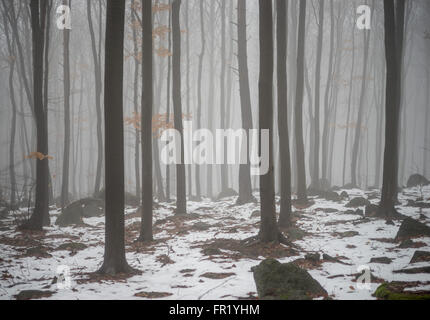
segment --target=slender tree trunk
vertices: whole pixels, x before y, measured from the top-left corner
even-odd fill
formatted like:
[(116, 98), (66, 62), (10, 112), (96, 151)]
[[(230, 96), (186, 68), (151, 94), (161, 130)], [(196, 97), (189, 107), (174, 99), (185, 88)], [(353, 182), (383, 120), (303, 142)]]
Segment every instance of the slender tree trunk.
[(281, 174), (280, 181), (280, 213), (278, 223), (280, 227), (288, 227), (291, 223), (291, 171), (288, 128), (287, 92), (286, 56), (287, 42), (287, 24), (286, 17), (288, 14), (287, 4), (285, 0), (276, 0), (277, 22), (277, 63), (278, 107), (278, 125), (279, 137), (280, 159)]
[[(96, 174), (95, 181), (94, 194), (96, 194), (100, 191), (101, 185), (101, 176), (103, 160), (103, 144), (102, 121), (101, 94), (102, 90), (102, 86), (101, 63), (100, 54), (101, 32), (99, 38), (99, 50), (97, 50), (96, 43), (95, 35), (93, 26), (91, 8), (91, 1), (87, 1), (87, 11), (92, 51), (94, 66), (95, 90), (96, 109), (97, 123), (97, 146), (98, 152)], [(100, 31), (102, 22), (100, 18), (99, 25)]]
[(344, 146), (343, 162), (342, 179), (342, 186), (345, 186), (346, 174), (346, 159), (348, 147), (348, 143), (350, 127), (350, 120), (351, 110), (353, 91), (354, 86), (353, 85), (354, 72), (355, 60), (355, 26), (356, 28), (355, 24), (352, 28), (353, 28), (352, 33), (352, 51), (351, 70), (349, 86), (348, 105), (347, 117), (346, 124), (346, 128)]
[(142, 184), (143, 188), (142, 199), (142, 218), (140, 240), (148, 242), (153, 240), (152, 224), (153, 216), (153, 185), (152, 154), (152, 120), (153, 98), (153, 59), (152, 50), (153, 46), (152, 33), (152, 0), (143, 0), (142, 3), (142, 67), (142, 117), (141, 121), (142, 145)]
[(326, 83), (326, 87), (324, 99), (324, 122), (322, 138), (322, 142), (321, 149), (322, 153), (321, 155), (322, 157), (321, 170), (322, 168), (321, 177), (323, 180), (327, 180), (328, 156), (329, 125), (330, 115), (331, 111), (329, 107), (329, 96), (332, 84), (333, 74), (334, 43), (334, 39), (335, 31), (334, 33), (335, 24), (334, 9), (334, 5), (333, 1), (330, 1), (330, 44), (329, 57), (327, 79)]
[[(276, 220), (274, 180), (273, 149), (273, 97), (272, 93), (273, 85), (273, 71), (274, 67), (273, 54), (273, 33), (272, 10), (272, 2), (265, 0), (259, 0), (259, 5), (260, 11), (259, 15), (260, 19), (259, 33), (260, 37), (260, 68), (259, 91), (259, 126), (260, 130), (265, 130), (269, 130), (269, 156), (268, 154), (269, 167), (268, 172), (260, 177), (261, 218), (259, 238), (263, 242), (279, 242), (279, 233)], [(261, 151), (262, 136), (260, 131), (260, 149)]]
[(47, 13), (47, 2), (41, 3), (36, 0), (31, 0), (30, 5), (32, 33), (33, 47), (33, 88), (34, 98), (33, 102), (37, 133), (37, 152), (40, 154), (40, 158), (36, 159), (36, 198), (34, 211), (29, 221), (22, 226), (25, 229), (42, 230), (47, 214), (49, 218), (49, 192), (48, 145), (47, 118), (45, 114), (47, 111), (44, 107), (43, 91), (44, 63), (43, 57), (45, 42), (45, 37), (44, 30), (45, 26), (43, 23)]
[[(202, 77), (204, 57), (206, 47), (205, 36), (204, 11), (204, 2), (205, 1), (201, 0), (199, 4), (200, 8), (200, 24), (201, 46), (201, 50), (199, 56), (198, 72), (197, 85), (197, 129), (200, 129), (202, 124)], [(196, 198), (196, 200), (201, 201), (201, 195), (200, 172), (200, 168), (197, 164), (195, 167)]]
[[(166, 115), (166, 124), (170, 124), (170, 112), (171, 90), (171, 64), (172, 59), (169, 55), (168, 58), (168, 68), (167, 83), (166, 110), (167, 108)], [(166, 198), (169, 203), (170, 201), (170, 165), (166, 165)], [(169, 54), (171, 51), (171, 42), (172, 32), (169, 32), (168, 39), (168, 48)], [(170, 9), (169, 12), (168, 27), (171, 28), (172, 13)], [(171, 5), (171, 1), (173, 0), (169, 0), (169, 5)]]
[[(253, 126), (250, 91), (248, 67), (247, 42), (246, 6), (246, 0), (238, 0), (237, 12), (238, 18), (237, 28), (238, 40), (238, 51), (237, 58), (238, 56), (239, 77), (240, 97), (241, 109), (242, 127), (247, 133)], [(239, 205), (255, 201), (252, 192), (252, 186), (250, 172), (250, 165), (248, 155), (248, 151), (246, 164), (241, 164), (239, 167), (239, 196), (236, 203)]]
[(176, 214), (187, 214), (186, 203), (186, 183), (184, 157), (184, 143), (183, 130), (182, 113), (181, 90), (181, 46), (180, 13), (181, 0), (173, 0), (172, 7), (172, 28), (173, 50), (172, 68), (173, 74), (173, 85), (172, 89), (174, 112), (174, 125), (176, 130), (180, 133), (181, 139), (180, 143), (181, 147), (181, 163), (176, 165), (176, 191), (177, 203)]
[[(9, 58), (9, 93), (12, 109), (12, 117), (10, 138), (9, 153), (9, 171), (11, 188), (10, 199), (10, 205), (12, 209), (15, 205), (17, 188), (16, 184), (15, 165), (15, 139), (16, 133), (17, 111), (17, 106), (15, 96), (14, 84), (15, 62), (15, 45), (14, 41), (10, 39), (9, 34), (9, 27), (6, 20), (6, 12), (3, 12), (3, 16), (4, 30), (5, 34)], [(24, 166), (25, 169), (25, 163)]]
[(365, 101), (365, 97), (367, 85), (367, 80), (368, 58), (369, 54), (370, 34), (364, 33), (364, 52), (363, 69), (361, 89), (361, 93), (359, 103), (358, 116), (355, 131), (353, 149), (352, 147), (351, 172), (351, 183), (353, 186), (357, 186), (357, 169), (359, 146), (361, 138), (362, 122), (363, 115), (364, 111)]
[(303, 135), (302, 111), (303, 106), (304, 72), (305, 39), (305, 30), (306, 8), (306, 0), (301, 0), (300, 5), (299, 23), (298, 40), (297, 65), (296, 97), (295, 100), (295, 129), (296, 151), (297, 174), (298, 178), (297, 182), (298, 184), (297, 199), (301, 202), (307, 202), (306, 178), (305, 165)]
[[(69, 49), (70, 35), (70, 30), (64, 28), (63, 35), (63, 70), (64, 104), (64, 150), (63, 157), (62, 178), (61, 201), (61, 208), (64, 208), (69, 202), (69, 185), (70, 143), (70, 74), (70, 53)], [(68, 0), (63, 0), (63, 5), (68, 5)]]
[[(136, 0), (132, 0), (132, 10), (131, 17), (133, 38), (134, 72), (133, 92), (133, 96), (134, 112), (136, 118), (139, 113), (138, 102), (138, 95), (139, 73), (139, 65), (140, 63), (138, 58), (139, 52), (139, 48), (137, 35), (136, 24), (136, 17), (137, 13), (135, 8), (137, 3)], [(140, 203), (141, 199), (142, 193), (141, 189), (140, 156), (140, 131), (136, 126), (135, 131), (135, 169), (136, 195)]]
[(403, 52), (403, 44), (404, 22), (405, 4), (404, 0), (398, 0), (396, 10), (394, 0), (384, 0), (384, 16), (386, 61), (387, 65), (386, 84), (386, 117), (385, 142), (384, 163), (383, 184), (381, 194), (381, 201), (379, 207), (378, 215), (388, 219), (398, 216), (394, 206), (397, 198), (398, 186), (398, 142), (399, 118), (401, 98), (401, 68)]
[[(225, 92), (225, 84), (226, 62), (225, 60), (226, 44), (225, 36), (226, 32), (225, 23), (226, 11), (226, 1), (221, 1), (220, 4), (221, 13), (220, 11), (221, 19), (221, 63), (220, 86), (220, 124), (222, 130), (226, 128)], [(228, 188), (228, 175), (227, 154), (228, 153), (224, 152), (224, 163), (221, 167), (221, 193), (225, 192)]]
[[(191, 98), (190, 81), (190, 37), (189, 14), (189, 1), (186, 1), (185, 13), (185, 17), (186, 39), (186, 81), (187, 103), (187, 117), (190, 116), (191, 118), (191, 101), (190, 96)], [(187, 172), (188, 195), (191, 196), (193, 191), (192, 184), (192, 165), (189, 165)]]
[(321, 67), (322, 46), (323, 36), (324, 12), (324, 0), (320, 0), (319, 5), (318, 33), (317, 48), (316, 64), (315, 79), (315, 100), (314, 123), (314, 160), (312, 173), (311, 182), (312, 187), (316, 189), (320, 189), (319, 180), (319, 166), (320, 132), (320, 89)]

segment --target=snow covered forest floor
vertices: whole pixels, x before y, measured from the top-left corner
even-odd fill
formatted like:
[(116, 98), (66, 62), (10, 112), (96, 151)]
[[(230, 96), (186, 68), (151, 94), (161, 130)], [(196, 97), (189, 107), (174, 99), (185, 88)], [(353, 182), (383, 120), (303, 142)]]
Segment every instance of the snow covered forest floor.
[[(364, 211), (364, 207), (347, 208), (348, 198), (341, 201), (330, 201), (317, 197), (311, 198), (315, 203), (307, 208), (296, 208), (293, 217), (296, 227), (284, 233), (296, 246), (251, 244), (246, 246), (242, 240), (257, 234), (259, 226), (259, 205), (255, 203), (239, 206), (235, 206), (235, 196), (218, 201), (188, 202), (188, 216), (174, 216), (174, 204), (157, 204), (154, 213), (154, 233), (155, 241), (151, 244), (135, 243), (140, 231), (140, 214), (136, 208), (128, 207), (126, 211), (126, 250), (129, 264), (140, 271), (140, 275), (119, 279), (96, 276), (93, 272), (101, 266), (104, 249), (104, 217), (84, 218), (84, 226), (59, 228), (53, 224), (61, 211), (56, 209), (51, 210), (52, 224), (42, 234), (17, 231), (17, 217), (26, 214), (27, 209), (22, 209), (22, 213), (11, 213), (0, 220), (0, 299), (14, 299), (18, 293), (24, 290), (45, 290), (51, 292), (43, 298), (54, 299), (256, 299), (257, 295), (251, 267), (257, 265), (265, 258), (271, 257), (283, 262), (295, 261), (301, 267), (306, 269), (326, 290), (332, 299), (376, 299), (372, 295), (380, 283), (394, 281), (408, 282), (406, 291), (430, 290), (430, 274), (395, 272), (404, 269), (430, 266), (430, 261), (411, 263), (415, 250), (430, 251), (430, 237), (416, 238), (410, 243), (394, 241), (401, 222), (395, 220), (393, 226), (380, 219), (363, 217), (357, 209)], [(427, 205), (430, 201), (430, 186), (420, 188), (404, 189), (399, 195), (398, 212), (430, 225), (430, 209), (413, 206), (413, 202), (421, 197)], [(56, 283), (57, 267), (62, 265), (69, 266), (71, 274), (71, 288), (59, 289)], [(372, 281), (370, 290), (358, 288), (355, 279), (361, 274), (358, 269), (362, 265), (371, 267)], [(346, 191), (351, 199), (355, 197), (364, 197), (374, 204), (379, 202), (379, 190), (362, 191), (354, 189)], [(320, 253), (321, 259), (315, 258), (312, 253)]]

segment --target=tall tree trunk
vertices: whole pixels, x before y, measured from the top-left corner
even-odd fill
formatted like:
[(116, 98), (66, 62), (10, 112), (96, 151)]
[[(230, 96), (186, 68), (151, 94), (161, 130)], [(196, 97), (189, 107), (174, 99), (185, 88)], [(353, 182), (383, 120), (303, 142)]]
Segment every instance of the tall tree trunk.
[(361, 93), (360, 97), (359, 104), (358, 116), (355, 130), (354, 141), (352, 150), (351, 167), (351, 183), (353, 186), (357, 186), (357, 168), (359, 148), (360, 140), (361, 140), (362, 122), (363, 115), (364, 113), (365, 99), (367, 84), (367, 80), (368, 58), (369, 54), (370, 34), (364, 33), (364, 41), (363, 70), (361, 88)]
[[(70, 30), (64, 28), (63, 35), (63, 77), (64, 99), (64, 150), (63, 157), (62, 178), (61, 201), (61, 208), (64, 208), (69, 202), (69, 179), (70, 137), (70, 70), (70, 52), (69, 48), (70, 36)], [(68, 0), (63, 0), (63, 5), (68, 5)]]
[(345, 186), (346, 172), (346, 160), (348, 147), (348, 143), (350, 127), (350, 120), (351, 110), (353, 91), (353, 81), (354, 75), (355, 57), (355, 25), (353, 25), (352, 30), (352, 52), (351, 69), (349, 87), (348, 103), (348, 107), (346, 123), (346, 128), (344, 146), (343, 162), (342, 179), (342, 186)]
[(288, 14), (287, 4), (285, 0), (276, 0), (277, 22), (277, 63), (278, 107), (278, 121), (279, 141), (281, 174), (280, 181), (280, 213), (278, 223), (280, 227), (288, 227), (291, 223), (291, 171), (288, 128), (287, 92), (286, 56), (287, 42), (287, 24), (286, 17)]
[[(200, 8), (200, 24), (201, 46), (201, 50), (199, 56), (198, 72), (197, 83), (197, 128), (200, 129), (202, 124), (202, 77), (204, 57), (206, 47), (205, 36), (204, 11), (204, 2), (205, 1), (201, 0), (199, 4)], [(196, 198), (196, 200), (201, 201), (201, 195), (200, 172), (200, 168), (197, 164), (195, 167)]]
[[(220, 1), (221, 13), (220, 11), (221, 19), (221, 63), (220, 86), (220, 124), (222, 130), (226, 128), (225, 92), (225, 83), (226, 63), (225, 59), (226, 47), (226, 27), (225, 29), (226, 21), (226, 1)], [(221, 167), (221, 193), (225, 192), (228, 188), (228, 175), (227, 154), (228, 153), (224, 152), (224, 163)], [(223, 149), (225, 147), (223, 142)]]
[[(139, 53), (139, 49), (136, 26), (136, 14), (137, 16), (136, 7), (137, 3), (136, 0), (132, 0), (132, 11), (131, 16), (133, 40), (134, 70), (133, 95), (134, 113), (136, 118), (139, 112), (138, 109), (138, 95), (139, 73), (139, 65), (140, 63), (138, 57)], [(135, 127), (135, 173), (136, 191), (136, 195), (140, 203), (142, 194), (141, 192), (141, 188), (140, 159), (140, 133), (139, 128)]]
[[(171, 69), (172, 59), (169, 55), (168, 58), (168, 67), (167, 84), (166, 107), (166, 124), (170, 124), (170, 112), (171, 90)], [(169, 203), (170, 201), (170, 165), (166, 165), (166, 198)], [(171, 48), (172, 42), (171, 38), (172, 36), (172, 32), (169, 32), (168, 37), (168, 49), (169, 53), (171, 52)], [(170, 8), (169, 13), (168, 24), (168, 28), (171, 28), (172, 13)], [(171, 5), (171, 1), (173, 0), (169, 0), (169, 5)]]
[[(190, 37), (189, 14), (189, 1), (186, 1), (185, 14), (186, 41), (186, 81), (187, 103), (187, 117), (191, 115), (192, 111), (191, 110), (191, 101), (190, 78)], [(189, 165), (187, 171), (188, 173), (187, 177), (188, 191), (188, 195), (192, 197), (192, 165)]]
[(298, 201), (303, 202), (307, 202), (307, 197), (305, 163), (304, 152), (302, 115), (304, 83), (304, 66), (305, 44), (305, 30), (306, 8), (306, 0), (301, 0), (300, 5), (299, 23), (298, 40), (297, 65), (296, 97), (295, 98), (295, 129), (296, 151), (297, 174), (298, 178), (297, 181), (298, 185), (297, 196)]
[[(260, 41), (260, 68), (259, 91), (259, 130), (269, 130), (269, 156), (268, 154), (269, 167), (268, 172), (260, 177), (261, 218), (259, 237), (262, 242), (279, 242), (279, 233), (276, 220), (274, 180), (273, 149), (273, 97), (272, 93), (273, 85), (273, 71), (274, 67), (273, 54), (273, 33), (272, 10), (272, 2), (265, 0), (259, 0), (259, 5), (260, 11), (259, 15), (260, 23), (259, 29)], [(261, 151), (262, 136), (260, 131), (260, 149)]]
[(399, 118), (401, 98), (401, 70), (403, 51), (403, 44), (404, 22), (405, 4), (404, 0), (397, 0), (397, 5), (395, 9), (395, 0), (384, 0), (384, 9), (385, 45), (387, 69), (386, 77), (386, 118), (385, 141), (383, 183), (381, 194), (381, 201), (379, 207), (378, 215), (388, 219), (396, 216), (395, 203), (397, 199), (398, 185), (398, 142)]
[(335, 31), (334, 33), (335, 24), (334, 9), (334, 5), (333, 1), (330, 1), (330, 44), (329, 57), (327, 79), (326, 84), (326, 88), (324, 98), (324, 120), (321, 149), (322, 153), (321, 155), (322, 157), (321, 170), (322, 168), (321, 177), (323, 180), (327, 180), (328, 156), (329, 123), (331, 113), (329, 101), (329, 97), (332, 84), (333, 74), (334, 43), (334, 39)]
[(16, 184), (15, 165), (15, 139), (16, 133), (17, 111), (17, 106), (15, 96), (14, 84), (15, 62), (15, 45), (14, 41), (10, 39), (9, 34), (9, 27), (7, 23), (6, 16), (6, 12), (3, 12), (4, 29), (8, 51), (9, 59), (9, 93), (12, 109), (12, 117), (10, 138), (9, 153), (9, 171), (11, 188), (10, 199), (10, 206), (13, 208), (15, 205), (17, 188)]
[[(427, 90), (427, 92), (425, 92), (426, 98), (425, 106), (426, 110), (425, 115), (425, 132), (424, 136), (423, 163), (423, 176), (427, 177), (428, 171), (428, 153), (430, 152), (429, 147), (429, 126), (430, 118), (429, 120), (430, 114), (430, 103), (429, 105), (430, 99), (430, 94)], [(426, 75), (427, 89), (430, 85), (430, 69), (428, 68), (427, 67)]]
[(37, 133), (37, 151), (41, 157), (36, 160), (36, 195), (34, 211), (29, 221), (22, 226), (25, 229), (42, 230), (47, 214), (49, 218), (49, 188), (48, 149), (48, 145), (47, 118), (45, 112), (43, 95), (44, 61), (43, 57), (45, 42), (45, 36), (44, 32), (45, 26), (43, 22), (47, 14), (47, 2), (40, 3), (36, 0), (31, 0), (30, 5), (32, 33), (33, 53), (33, 88), (34, 98), (33, 102)]
[(176, 165), (176, 195), (177, 199), (176, 204), (177, 205), (176, 214), (187, 214), (186, 205), (186, 183), (184, 157), (184, 143), (183, 130), (182, 113), (181, 90), (181, 41), (180, 18), (180, 12), (181, 0), (173, 0), (172, 7), (172, 29), (173, 51), (172, 67), (173, 75), (173, 84), (172, 91), (174, 111), (174, 127), (180, 134), (181, 156), (180, 154), (181, 163)]
[(140, 240), (147, 242), (153, 240), (152, 224), (153, 216), (153, 181), (152, 158), (152, 120), (153, 98), (153, 57), (152, 52), (153, 48), (152, 31), (152, 0), (143, 0), (142, 3), (142, 67), (142, 116), (141, 120), (142, 146), (142, 184), (143, 188), (142, 199), (142, 218)]
[(128, 265), (125, 255), (124, 222), (124, 199), (125, 195), (124, 180), (124, 148), (123, 93), (124, 29), (125, 1), (107, 0), (106, 25), (105, 68), (105, 95), (104, 99), (105, 137), (105, 220), (105, 246), (104, 261), (98, 273), (114, 275), (120, 273), (128, 273), (132, 270)]
[(312, 173), (311, 182), (312, 187), (316, 189), (320, 189), (319, 180), (319, 165), (320, 133), (320, 89), (321, 67), (322, 46), (323, 36), (324, 12), (324, 0), (320, 0), (319, 5), (318, 33), (317, 46), (316, 66), (315, 77), (315, 100), (314, 123), (314, 160)]
[[(103, 144), (102, 121), (101, 94), (102, 90), (102, 85), (101, 62), (100, 55), (101, 31), (99, 38), (99, 50), (97, 50), (94, 28), (93, 27), (91, 8), (91, 1), (87, 1), (87, 12), (91, 42), (92, 51), (94, 67), (95, 88), (95, 92), (97, 124), (97, 146), (98, 152), (96, 173), (94, 190), (94, 194), (96, 194), (100, 191), (101, 185), (101, 176), (103, 160)], [(100, 31), (102, 22), (100, 18), (99, 25)]]
[[(238, 60), (240, 96), (241, 109), (242, 127), (247, 133), (253, 126), (250, 91), (248, 67), (247, 42), (246, 6), (246, 0), (238, 0), (237, 12), (238, 18), (237, 28), (238, 40), (238, 52), (237, 56)], [(252, 193), (252, 186), (250, 172), (250, 165), (247, 151), (247, 159), (246, 164), (241, 164), (239, 167), (239, 196), (236, 203), (239, 205), (255, 201), (255, 199)]]

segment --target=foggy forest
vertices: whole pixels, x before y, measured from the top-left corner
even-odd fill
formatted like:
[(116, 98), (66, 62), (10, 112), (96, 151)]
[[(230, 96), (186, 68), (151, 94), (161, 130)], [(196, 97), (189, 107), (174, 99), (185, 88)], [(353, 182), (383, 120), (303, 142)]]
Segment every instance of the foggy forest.
[(430, 0), (0, 0), (0, 300), (52, 299), (57, 300), (118, 299), (161, 300), (391, 300), (430, 299)]

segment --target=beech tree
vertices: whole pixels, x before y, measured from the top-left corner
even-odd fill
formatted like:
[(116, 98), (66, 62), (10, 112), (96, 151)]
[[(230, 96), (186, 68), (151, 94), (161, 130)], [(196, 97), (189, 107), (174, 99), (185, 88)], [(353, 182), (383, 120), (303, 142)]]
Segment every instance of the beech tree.
[(403, 51), (405, 4), (405, 0), (384, 0), (384, 12), (385, 50), (387, 71), (386, 78), (386, 99), (385, 114), (386, 118), (385, 141), (385, 146), (383, 168), (383, 182), (381, 194), (381, 201), (379, 206), (378, 215), (387, 219), (396, 218), (398, 214), (395, 208), (397, 198), (398, 186), (398, 139), (399, 121), (401, 97), (401, 70)]
[(141, 234), (139, 239), (143, 241), (153, 241), (152, 229), (153, 191), (152, 146), (152, 119), (153, 97), (153, 56), (152, 52), (153, 48), (152, 25), (152, 0), (142, 0), (142, 73), (143, 77), (142, 86), (142, 117), (141, 121), (142, 145), (142, 196), (142, 207), (141, 205), (142, 215)]
[(128, 273), (132, 271), (125, 258), (124, 219), (124, 139), (123, 100), (124, 23), (125, 9), (125, 0), (107, 0), (106, 29), (104, 95), (105, 145), (105, 246), (104, 261), (98, 273), (114, 275), (121, 273)]

